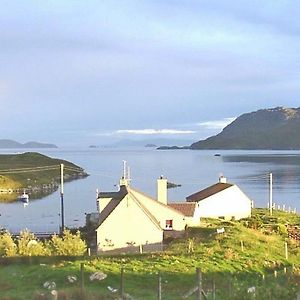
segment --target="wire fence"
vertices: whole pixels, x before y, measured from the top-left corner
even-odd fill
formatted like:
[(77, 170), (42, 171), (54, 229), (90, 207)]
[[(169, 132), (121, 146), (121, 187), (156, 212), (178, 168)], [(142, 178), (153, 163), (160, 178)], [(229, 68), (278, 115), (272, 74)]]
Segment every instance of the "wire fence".
[[(96, 294), (104, 299), (118, 299), (122, 300), (147, 299), (167, 300), (175, 299), (218, 300), (245, 300), (249, 299), (274, 300), (298, 300), (300, 296), (300, 290), (296, 282), (297, 279), (292, 266), (285, 268), (264, 274), (250, 274), (242, 276), (241, 275), (210, 273), (202, 273), (200, 268), (196, 268), (194, 273), (186, 277), (186, 274), (176, 273), (164, 273), (158, 272), (154, 274), (146, 275), (137, 274), (123, 267), (120, 270), (119, 279), (119, 284), (114, 286), (107, 285), (107, 290), (104, 283)], [(106, 281), (106, 274), (99, 272), (90, 275), (85, 269), (84, 263), (81, 263), (79, 277), (81, 281), (77, 284), (80, 288), (80, 299), (94, 299), (89, 297), (87, 292), (90, 285), (90, 279), (98, 276), (100, 281)], [(56, 297), (52, 297), (53, 300), (60, 300)]]

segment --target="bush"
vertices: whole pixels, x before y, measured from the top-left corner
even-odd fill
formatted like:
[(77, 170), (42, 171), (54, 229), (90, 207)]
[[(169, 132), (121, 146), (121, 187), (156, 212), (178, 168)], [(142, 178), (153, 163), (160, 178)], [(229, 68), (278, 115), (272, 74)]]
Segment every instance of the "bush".
[(43, 256), (48, 255), (50, 254), (50, 250), (45, 247), (43, 243), (37, 240), (36, 239), (33, 233), (32, 233), (27, 230), (25, 230), (20, 232), (20, 236), (18, 240), (18, 251), (19, 255), (24, 256)]
[(64, 256), (80, 256), (85, 254), (86, 252), (87, 247), (86, 242), (82, 240), (80, 236), (80, 232), (78, 231), (74, 234), (72, 234), (69, 230), (65, 230), (62, 237), (60, 237), (56, 235), (53, 236), (50, 243), (49, 243), (52, 249), (52, 253), (53, 255)]
[(17, 251), (17, 247), (15, 243), (12, 238), (11, 234), (8, 232), (3, 232), (0, 236), (0, 255), (2, 256), (9, 257), (16, 256)]

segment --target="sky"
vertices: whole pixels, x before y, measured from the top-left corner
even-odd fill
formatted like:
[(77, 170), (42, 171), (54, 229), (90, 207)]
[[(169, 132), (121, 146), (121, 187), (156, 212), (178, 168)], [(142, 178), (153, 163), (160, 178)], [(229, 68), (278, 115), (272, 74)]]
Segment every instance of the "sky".
[(230, 122), (243, 113), (280, 106), (289, 107), (299, 107), (300, 77), (300, 1), (260, 0), (106, 0), (64, 1), (0, 0), (0, 75), (1, 139), (13, 139), (20, 142), (35, 141), (55, 143), (59, 146), (83, 146), (103, 144), (122, 139), (172, 138), (198, 141), (218, 133)]

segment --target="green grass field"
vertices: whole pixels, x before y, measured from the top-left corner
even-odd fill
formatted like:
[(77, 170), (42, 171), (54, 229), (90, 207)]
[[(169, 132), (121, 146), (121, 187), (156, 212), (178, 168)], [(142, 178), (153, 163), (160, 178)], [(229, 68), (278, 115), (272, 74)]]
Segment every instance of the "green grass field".
[[(180, 299), (196, 285), (196, 268), (200, 268), (202, 272), (202, 285), (208, 299), (213, 299), (213, 286), (215, 286), (215, 299), (225, 300), (234, 299), (296, 299), (296, 295), (300, 290), (300, 253), (299, 244), (287, 238), (287, 233), (282, 229), (283, 224), (300, 225), (300, 216), (281, 212), (274, 212), (274, 217), (268, 217), (267, 210), (255, 210), (254, 216), (250, 219), (237, 222), (228, 222), (216, 220), (206, 220), (200, 228), (190, 228), (184, 238), (173, 240), (164, 252), (78, 258), (39, 258), (33, 257), (24, 259), (19, 257), (1, 260), (0, 275), (0, 299), (48, 299), (50, 291), (42, 286), (47, 281), (54, 281), (59, 294), (58, 299), (118, 299), (120, 288), (120, 270), (124, 267), (124, 292), (134, 299), (157, 299), (157, 287), (158, 273), (161, 273), (162, 291), (162, 299)], [(104, 272), (108, 277), (101, 281), (90, 281), (89, 276), (95, 272)], [(81, 295), (80, 268), (84, 263), (84, 296)], [(70, 275), (75, 275), (78, 280), (74, 283), (70, 283), (66, 278)], [(225, 227), (225, 234), (216, 234), (216, 228)], [(255, 295), (246, 292), (251, 287), (255, 287)], [(288, 246), (288, 258), (285, 257), (285, 241)], [(185, 299), (197, 299), (194, 294)], [(192, 242), (194, 248), (188, 251)], [(118, 290), (113, 294), (112, 289)]]

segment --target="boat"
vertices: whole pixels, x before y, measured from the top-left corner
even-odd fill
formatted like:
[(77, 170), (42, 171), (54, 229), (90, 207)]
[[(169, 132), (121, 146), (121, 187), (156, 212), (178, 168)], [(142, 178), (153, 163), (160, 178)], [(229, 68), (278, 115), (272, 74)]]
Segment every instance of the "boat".
[(23, 194), (18, 196), (18, 200), (24, 203), (28, 204), (29, 200), (29, 195), (25, 193), (25, 192), (24, 190)]

